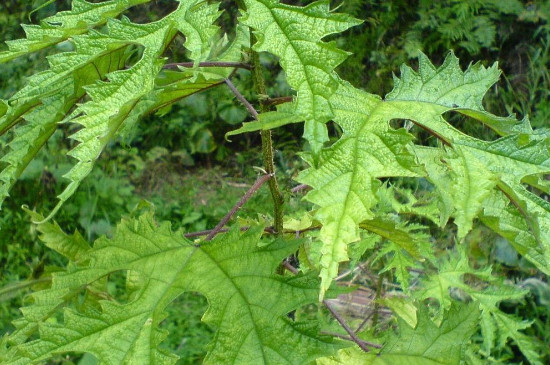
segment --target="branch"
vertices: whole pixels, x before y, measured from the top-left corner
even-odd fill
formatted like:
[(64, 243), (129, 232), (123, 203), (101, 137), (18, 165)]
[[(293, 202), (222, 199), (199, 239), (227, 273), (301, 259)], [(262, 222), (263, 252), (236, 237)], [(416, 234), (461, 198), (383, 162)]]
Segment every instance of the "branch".
[(256, 121), (258, 118), (258, 113), (251, 104), (237, 89), (232, 82), (228, 79), (226, 79), (225, 82), (237, 98), (246, 108)]
[[(333, 317), (337, 320), (344, 329), (350, 336), (350, 337), (363, 351), (368, 352), (370, 351), (369, 345), (357, 337), (356, 333), (348, 326), (340, 315), (334, 309), (327, 300), (323, 300), (323, 303), (331, 313)], [(382, 348), (378, 345), (374, 344), (376, 346), (371, 346), (377, 348)]]
[(208, 241), (212, 240), (216, 234), (217, 234), (222, 230), (225, 225), (231, 218), (250, 198), (266, 181), (273, 177), (273, 174), (268, 174), (260, 177), (238, 202), (222, 219), (216, 226), (214, 229), (213, 228), (204, 240)]
[[(225, 67), (242, 68), (250, 70), (251, 69), (251, 65), (241, 62), (234, 62), (212, 61), (207, 61), (203, 62), (199, 62), (197, 66), (200, 67)], [(171, 63), (164, 65), (163, 69), (177, 69), (179, 65), (179, 67), (191, 68), (195, 66), (195, 62), (181, 62), (179, 63)]]

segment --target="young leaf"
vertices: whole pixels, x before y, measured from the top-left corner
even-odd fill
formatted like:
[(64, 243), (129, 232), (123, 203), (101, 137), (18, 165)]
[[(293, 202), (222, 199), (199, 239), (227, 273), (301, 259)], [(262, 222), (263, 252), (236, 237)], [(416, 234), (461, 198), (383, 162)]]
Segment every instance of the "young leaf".
[(390, 270), (395, 270), (396, 278), (406, 292), (409, 289), (410, 269), (418, 266), (418, 262), (433, 258), (433, 254), (428, 235), (424, 233), (425, 227), (422, 226), (399, 224), (388, 218), (378, 217), (372, 220), (368, 220), (361, 223), (360, 227), (376, 234), (386, 239), (385, 243), (375, 257), (375, 261), (387, 257), (384, 267), (380, 273)]
[[(185, 291), (199, 291), (208, 298), (209, 308), (204, 317), (204, 321), (218, 328), (205, 360), (205, 364), (303, 364), (336, 350), (338, 346), (326, 338), (320, 338), (315, 331), (289, 319), (286, 314), (299, 307), (316, 301), (319, 283), (314, 275), (281, 276), (272, 274), (283, 258), (295, 251), (300, 241), (278, 241), (258, 246), (263, 227), (253, 228), (241, 235), (238, 228), (201, 246), (195, 245), (184, 238), (180, 232), (171, 232), (169, 223), (157, 227), (150, 216), (143, 216), (139, 220), (123, 221), (119, 226), (113, 239), (100, 238), (86, 256), (86, 265), (54, 276), (52, 288), (35, 294), (36, 303), (24, 309), (25, 319), (39, 329), (40, 338), (27, 342), (21, 341), (22, 334), (17, 332), (10, 336), (18, 340), (17, 344), (9, 349), (8, 364), (43, 361), (55, 354), (70, 352), (87, 352), (92, 354), (103, 364), (175, 364), (176, 357), (157, 348), (166, 335), (158, 326), (165, 318), (165, 307)], [(140, 277), (139, 288), (133, 288), (133, 297), (125, 304), (110, 300), (102, 300), (93, 305), (64, 308), (62, 325), (47, 320), (66, 304), (60, 299), (46, 303), (45, 298), (61, 298), (60, 293), (66, 293), (65, 298), (116, 271), (124, 271)], [(33, 325), (28, 325), (25, 332), (29, 333)]]
[(335, 115), (334, 120), (342, 127), (344, 133), (339, 141), (329, 148), (321, 152), (319, 166), (309, 168), (301, 173), (297, 180), (314, 188), (306, 195), (306, 199), (320, 206), (315, 217), (323, 224), (320, 237), (322, 242), (321, 275), (322, 281), (321, 296), (337, 273), (339, 262), (348, 260), (347, 245), (359, 239), (359, 223), (375, 216), (371, 210), (377, 201), (376, 192), (380, 184), (378, 177), (403, 176), (419, 176), (414, 155), (408, 150), (413, 137), (403, 129), (395, 131), (389, 127), (388, 122), (392, 117), (384, 102), (378, 97), (359, 90), (343, 82), (331, 101)]
[(304, 136), (309, 142), (314, 153), (318, 153), (323, 145), (329, 139), (325, 123), (333, 117), (332, 107), (329, 100), (339, 87), (339, 82), (334, 70), (349, 54), (336, 48), (333, 42), (323, 42), (322, 38), (345, 30), (361, 22), (345, 14), (338, 14), (330, 12), (330, 2), (326, 0), (316, 1), (304, 7), (290, 6), (275, 0), (245, 0), (246, 11), (241, 18), (241, 22), (253, 29), (258, 41), (253, 48), (259, 52), (270, 52), (280, 58), (281, 67), (285, 70), (288, 83), (297, 92), (295, 113), (306, 120)]

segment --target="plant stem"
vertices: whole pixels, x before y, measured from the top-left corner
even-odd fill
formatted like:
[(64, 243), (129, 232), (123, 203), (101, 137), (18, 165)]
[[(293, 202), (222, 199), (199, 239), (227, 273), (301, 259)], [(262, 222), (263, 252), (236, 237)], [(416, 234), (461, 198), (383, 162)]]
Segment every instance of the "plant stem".
[(331, 305), (327, 300), (323, 300), (323, 302), (332, 315), (346, 331), (349, 335), (352, 340), (365, 352), (369, 352), (370, 350), (365, 342), (358, 338), (355, 332), (348, 326), (340, 315), (334, 309)]
[(301, 184), (291, 189), (291, 192), (295, 194), (296, 193), (309, 188), (310, 187), (306, 184)]
[(273, 174), (268, 174), (260, 177), (237, 203), (222, 219), (216, 226), (214, 229), (213, 228), (204, 240), (208, 241), (212, 240), (216, 234), (217, 234), (222, 230), (225, 225), (231, 218), (250, 198), (265, 182), (273, 177)]
[[(263, 113), (269, 111), (269, 107), (261, 97), (267, 95), (265, 84), (265, 80), (263, 76), (261, 62), (260, 64), (259, 54), (251, 49), (252, 77), (256, 94), (259, 96), (260, 110)], [(277, 236), (283, 233), (283, 215), (284, 197), (278, 185), (277, 178), (274, 176), (269, 182), (270, 190), (274, 206), (274, 225)], [(272, 139), (272, 135), (270, 130), (261, 130), (262, 149), (264, 168), (268, 174), (275, 174), (274, 161), (273, 157), (274, 153)], [(251, 38), (251, 42), (257, 41), (254, 35), (250, 30)]]
[(277, 105), (285, 103), (292, 102), (294, 98), (293, 96), (284, 96), (282, 97), (270, 98), (265, 101), (265, 104), (269, 106)]
[(243, 96), (229, 79), (226, 79), (225, 82), (227, 85), (237, 98), (246, 108), (256, 121), (258, 118), (258, 114), (254, 107), (253, 107), (247, 99)]

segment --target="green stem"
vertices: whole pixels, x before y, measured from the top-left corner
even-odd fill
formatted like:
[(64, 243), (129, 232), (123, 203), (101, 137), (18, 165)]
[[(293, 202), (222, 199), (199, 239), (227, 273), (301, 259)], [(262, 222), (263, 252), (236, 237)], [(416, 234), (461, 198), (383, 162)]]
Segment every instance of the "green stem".
[[(272, 135), (270, 130), (261, 131), (262, 148), (264, 168), (267, 174), (271, 174), (274, 176), (268, 182), (274, 205), (274, 226), (277, 236), (283, 233), (283, 215), (284, 197), (278, 185), (278, 182), (275, 176), (274, 157), (274, 153), (272, 139)], [(263, 113), (269, 111), (269, 105), (265, 103), (266, 99), (263, 97), (267, 94), (259, 54), (251, 49), (250, 53), (252, 66), (252, 76), (255, 92), (259, 97), (260, 111)], [(252, 44), (256, 41), (255, 37), (250, 30)]]

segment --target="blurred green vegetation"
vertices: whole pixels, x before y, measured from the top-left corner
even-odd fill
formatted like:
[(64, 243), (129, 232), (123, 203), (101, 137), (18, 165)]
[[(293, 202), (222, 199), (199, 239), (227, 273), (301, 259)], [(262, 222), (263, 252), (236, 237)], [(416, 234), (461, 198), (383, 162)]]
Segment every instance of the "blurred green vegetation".
[[(127, 139), (107, 149), (99, 163), (75, 195), (56, 216), (56, 221), (67, 231), (80, 230), (88, 240), (111, 234), (120, 217), (136, 214), (140, 209), (153, 207), (159, 219), (171, 220), (174, 227), (190, 232), (212, 228), (253, 183), (258, 172), (252, 166), (261, 166), (260, 139), (258, 134), (235, 136), (231, 143), (224, 139), (225, 133), (251, 118), (226, 88), (216, 88), (189, 98), (141, 121)], [(333, 38), (339, 47), (353, 53), (338, 69), (341, 77), (370, 92), (383, 95), (392, 89), (392, 73), (398, 73), (401, 63), (414, 63), (418, 51), (424, 52), (433, 60), (442, 60), (450, 48), (454, 50), (464, 64), (479, 61), (487, 65), (498, 61), (504, 76), (485, 99), (486, 109), (500, 115), (516, 114), (520, 117), (528, 116), (536, 128), (548, 127), (550, 115), (550, 24), (550, 1), (486, 0), (469, 0), (413, 1), (347, 0), (340, 4), (339, 10), (365, 20), (363, 24)], [(50, 212), (64, 185), (63, 175), (70, 166), (66, 153), (71, 147), (66, 137), (70, 132), (69, 126), (54, 136), (36, 160), (31, 163), (3, 206), (0, 217), (0, 304), (0, 335), (12, 328), (11, 320), (18, 317), (18, 308), (27, 301), (26, 290), (12, 287), (7, 283), (31, 283), (43, 273), (51, 272), (64, 263), (62, 259), (41, 245), (28, 217), (20, 207), (25, 204), (41, 212)], [(510, 313), (519, 313), (534, 322), (529, 335), (545, 343), (550, 342), (550, 289), (546, 280), (516, 255), (505, 240), (478, 225), (468, 237), (468, 252), (473, 262), (492, 266), (509, 281), (532, 292), (523, 303), (503, 304)], [(179, 299), (170, 307), (172, 322), (164, 324), (171, 334), (166, 344), (182, 356), (181, 364), (195, 364), (202, 358), (212, 331), (199, 321), (207, 305), (204, 298), (191, 293)], [(70, 1), (24, 1), (8, 0), (0, 3), (0, 31), (5, 41), (25, 36), (19, 24), (34, 22), (70, 6)], [(292, 187), (292, 179), (306, 164), (296, 155), (302, 148), (301, 125), (291, 125), (274, 132), (276, 152), (275, 160), (284, 187)], [(9, 97), (24, 84), (27, 76), (47, 67), (45, 57), (50, 51), (45, 51), (3, 65), (0, 74), (0, 98)], [(270, 97), (293, 95), (275, 58), (263, 57)], [(158, 0), (132, 9), (127, 15), (135, 22), (145, 22), (158, 19), (174, 8), (175, 1)], [(254, 218), (270, 219), (271, 203), (265, 186), (239, 212), (241, 219)], [(236, 9), (233, 1), (224, 0), (219, 25), (231, 36)], [(254, 101), (249, 73), (241, 70), (234, 77), (234, 82), (247, 98)], [(169, 52), (171, 62), (186, 61), (185, 52), (182, 48), (183, 39), (176, 39)], [(457, 120), (459, 128), (476, 137), (490, 132), (480, 126)], [(494, 360), (520, 362), (522, 357), (511, 349), (504, 349)], [(434, 230), (434, 239), (442, 249), (451, 245), (452, 238)], [(293, 196), (285, 208), (291, 211), (303, 209), (303, 202)], [(550, 348), (544, 347), (546, 359), (550, 362)], [(284, 1), (288, 3), (304, 5), (307, 1)], [(338, 128), (330, 128), (334, 138), (338, 136)], [(94, 363), (85, 356), (80, 364)], [(60, 363), (70, 364), (72, 360), (60, 359)], [(4, 147), (6, 140), (1, 138), (0, 147)], [(426, 187), (414, 186), (417, 191)]]

